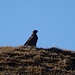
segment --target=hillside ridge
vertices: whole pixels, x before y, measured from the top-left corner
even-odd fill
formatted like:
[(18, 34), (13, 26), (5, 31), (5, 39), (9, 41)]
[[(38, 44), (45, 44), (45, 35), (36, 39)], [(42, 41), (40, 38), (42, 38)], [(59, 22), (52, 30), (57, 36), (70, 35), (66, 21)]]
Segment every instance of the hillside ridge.
[(54, 47), (50, 48), (33, 48), (27, 47), (29, 48), (22, 46), (18, 46), (20, 47), (0, 47), (0, 75), (51, 75), (49, 74), (54, 75), (75, 75), (75, 52), (73, 51), (65, 50), (58, 48)]

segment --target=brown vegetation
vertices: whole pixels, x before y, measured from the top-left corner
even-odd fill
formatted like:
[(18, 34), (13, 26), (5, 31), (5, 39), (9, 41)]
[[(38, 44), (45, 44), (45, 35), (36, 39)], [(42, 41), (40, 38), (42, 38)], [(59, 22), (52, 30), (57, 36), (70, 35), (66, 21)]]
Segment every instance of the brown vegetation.
[(75, 52), (66, 50), (59, 49), (54, 47), (52, 48), (47, 49), (41, 48), (27, 48), (20, 46), (22, 47), (0, 47), (0, 75), (75, 75)]

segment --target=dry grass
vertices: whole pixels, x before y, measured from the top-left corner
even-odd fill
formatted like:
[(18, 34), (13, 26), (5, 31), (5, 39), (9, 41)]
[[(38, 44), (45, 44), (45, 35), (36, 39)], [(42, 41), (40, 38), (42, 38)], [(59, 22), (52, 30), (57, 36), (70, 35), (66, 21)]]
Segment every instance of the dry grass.
[(27, 48), (20, 46), (22, 47), (0, 47), (0, 75), (75, 75), (75, 52), (66, 50), (59, 49), (54, 47), (52, 48), (47, 49), (39, 48)]

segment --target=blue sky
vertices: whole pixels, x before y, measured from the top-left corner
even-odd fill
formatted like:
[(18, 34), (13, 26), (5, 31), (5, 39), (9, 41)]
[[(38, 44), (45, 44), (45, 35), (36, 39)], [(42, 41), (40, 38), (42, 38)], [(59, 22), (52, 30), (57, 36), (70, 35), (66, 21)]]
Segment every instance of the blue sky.
[(75, 31), (75, 0), (0, 0), (0, 46), (19, 46), (24, 44), (25, 42), (30, 36), (33, 30), (36, 29), (39, 31), (37, 35), (38, 35), (39, 38), (37, 43), (37, 47), (40, 47), (49, 48), (53, 46), (58, 47), (64, 49), (75, 50), (75, 33), (74, 35)]

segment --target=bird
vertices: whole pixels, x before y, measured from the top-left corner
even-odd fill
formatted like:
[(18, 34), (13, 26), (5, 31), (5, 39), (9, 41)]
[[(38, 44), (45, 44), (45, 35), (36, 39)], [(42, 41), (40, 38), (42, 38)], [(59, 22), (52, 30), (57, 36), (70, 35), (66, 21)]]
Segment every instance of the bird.
[(36, 47), (36, 44), (38, 40), (38, 37), (36, 33), (39, 32), (37, 30), (33, 30), (32, 34), (29, 38), (25, 43), (24, 46), (27, 46)]

